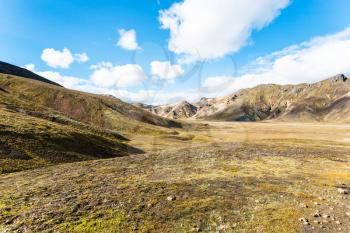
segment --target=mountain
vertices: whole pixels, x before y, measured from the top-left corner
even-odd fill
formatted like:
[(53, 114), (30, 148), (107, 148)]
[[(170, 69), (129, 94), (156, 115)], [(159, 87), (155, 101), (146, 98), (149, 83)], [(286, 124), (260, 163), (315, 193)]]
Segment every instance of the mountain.
[(28, 70), (11, 64), (0, 61), (0, 73), (12, 75), (35, 80), (47, 83), (58, 86), (62, 86), (61, 85), (42, 77)]
[(142, 108), (151, 112), (156, 115), (157, 115), (168, 118), (175, 119), (184, 119), (189, 118), (193, 116), (197, 113), (198, 109), (197, 106), (194, 105), (186, 101), (183, 101), (177, 104), (171, 105), (156, 106), (141, 104), (136, 104), (135, 106)]
[(342, 122), (350, 122), (350, 81), (345, 75), (341, 74), (313, 84), (281, 85), (267, 84), (248, 89), (243, 89), (224, 97), (214, 98), (203, 98), (199, 101), (194, 103), (183, 102), (175, 105), (149, 106), (143, 108), (155, 114), (174, 119), (188, 119), (186, 118), (227, 121), (254, 121), (269, 120), (292, 121), (319, 121)]
[[(95, 159), (116, 157), (139, 153), (143, 153), (143, 151), (130, 145), (128, 138), (135, 135), (173, 135), (177, 132), (172, 128), (180, 128), (183, 124), (157, 116), (126, 103), (116, 98), (91, 94), (70, 90), (51, 83), (47, 80), (39, 76), (23, 77), (8, 74), (0, 74), (0, 173), (11, 172), (61, 163)], [(14, 66), (8, 70), (18, 74)]]

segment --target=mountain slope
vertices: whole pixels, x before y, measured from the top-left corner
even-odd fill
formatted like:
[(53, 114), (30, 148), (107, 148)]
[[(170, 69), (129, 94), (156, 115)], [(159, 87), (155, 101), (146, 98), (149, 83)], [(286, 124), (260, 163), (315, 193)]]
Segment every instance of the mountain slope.
[(135, 104), (136, 107), (142, 108), (151, 112), (155, 114), (156, 115), (172, 119), (184, 119), (189, 118), (193, 116), (197, 113), (197, 107), (186, 101), (182, 101), (182, 102), (177, 104), (171, 105), (156, 106), (141, 104)]
[(118, 157), (136, 153), (142, 153), (142, 150), (130, 146), (127, 137), (134, 135), (172, 135), (177, 132), (171, 127), (183, 127), (180, 123), (160, 117), (123, 102), (118, 99), (97, 95), (89, 94), (71, 90), (44, 82), (6, 74), (0, 74), (0, 173), (4, 173), (40, 167), (54, 164), (104, 158)]
[(321, 121), (350, 122), (349, 110), (350, 102), (349, 94), (350, 92), (350, 81), (343, 75), (338, 75), (317, 83), (311, 84), (287, 85), (274, 85), (270, 84), (264, 85), (260, 85), (254, 88), (240, 90), (228, 96), (216, 98), (203, 98), (198, 102), (189, 104), (193, 108), (184, 108), (185, 113), (180, 115), (176, 114), (176, 105), (170, 105), (149, 107), (148, 110), (156, 114), (162, 113), (166, 108), (167, 114), (159, 114), (174, 119), (184, 119), (189, 118), (215, 120), (234, 121), (256, 121), (265, 120), (300, 121)]
[(44, 78), (26, 69), (10, 64), (3, 62), (0, 61), (0, 73), (12, 75), (35, 80), (58, 86), (62, 86), (54, 82)]

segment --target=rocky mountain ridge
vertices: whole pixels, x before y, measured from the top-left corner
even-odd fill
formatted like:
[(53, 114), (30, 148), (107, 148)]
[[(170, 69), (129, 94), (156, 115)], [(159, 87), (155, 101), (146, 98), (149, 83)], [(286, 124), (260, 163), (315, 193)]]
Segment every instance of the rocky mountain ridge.
[(325, 80), (311, 84), (284, 85), (268, 84), (260, 85), (253, 88), (239, 90), (227, 96), (215, 98), (203, 98), (197, 102), (191, 103), (184, 101), (178, 104), (154, 106), (146, 105), (140, 105), (138, 106), (157, 115), (173, 119), (201, 119), (231, 121), (253, 121), (268, 120), (297, 121), (321, 121), (350, 122), (350, 81), (344, 74), (340, 74)]

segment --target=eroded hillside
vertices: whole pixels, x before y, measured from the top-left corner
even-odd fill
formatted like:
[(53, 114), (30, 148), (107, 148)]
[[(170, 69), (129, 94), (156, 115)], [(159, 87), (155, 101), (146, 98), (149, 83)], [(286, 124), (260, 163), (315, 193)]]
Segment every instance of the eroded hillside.
[(343, 122), (350, 122), (350, 82), (346, 76), (341, 75), (336, 76), (314, 84), (284, 85), (261, 85), (254, 88), (240, 90), (228, 96), (216, 98), (203, 98), (198, 102), (193, 103), (183, 102), (174, 105), (154, 106), (142, 106), (147, 110), (158, 115), (174, 119), (185, 119), (189, 118), (194, 119), (220, 120), (229, 121), (253, 121), (268, 120), (293, 121), (305, 122), (316, 121)]
[[(0, 73), (0, 173), (17, 171), (60, 163), (123, 156), (138, 153), (143, 153), (144, 151), (129, 145), (129, 137), (137, 135), (148, 135), (157, 136), (177, 134), (176, 128), (182, 127), (181, 123), (159, 117), (114, 98), (84, 93), (67, 89), (53, 84), (41, 77), (41, 80), (21, 77)], [(14, 65), (10, 70), (17, 70)]]

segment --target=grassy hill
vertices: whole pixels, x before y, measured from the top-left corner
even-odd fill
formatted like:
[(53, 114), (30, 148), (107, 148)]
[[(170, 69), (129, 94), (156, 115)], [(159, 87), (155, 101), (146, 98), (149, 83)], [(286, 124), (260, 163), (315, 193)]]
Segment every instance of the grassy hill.
[(0, 173), (5, 173), (60, 163), (71, 162), (94, 159), (115, 157), (138, 153), (142, 153), (142, 150), (130, 146), (127, 137), (134, 135), (150, 135), (154, 136), (171, 135), (178, 133), (173, 128), (183, 127), (180, 123), (159, 117), (114, 98), (84, 93), (67, 89), (47, 82), (0, 73)]

